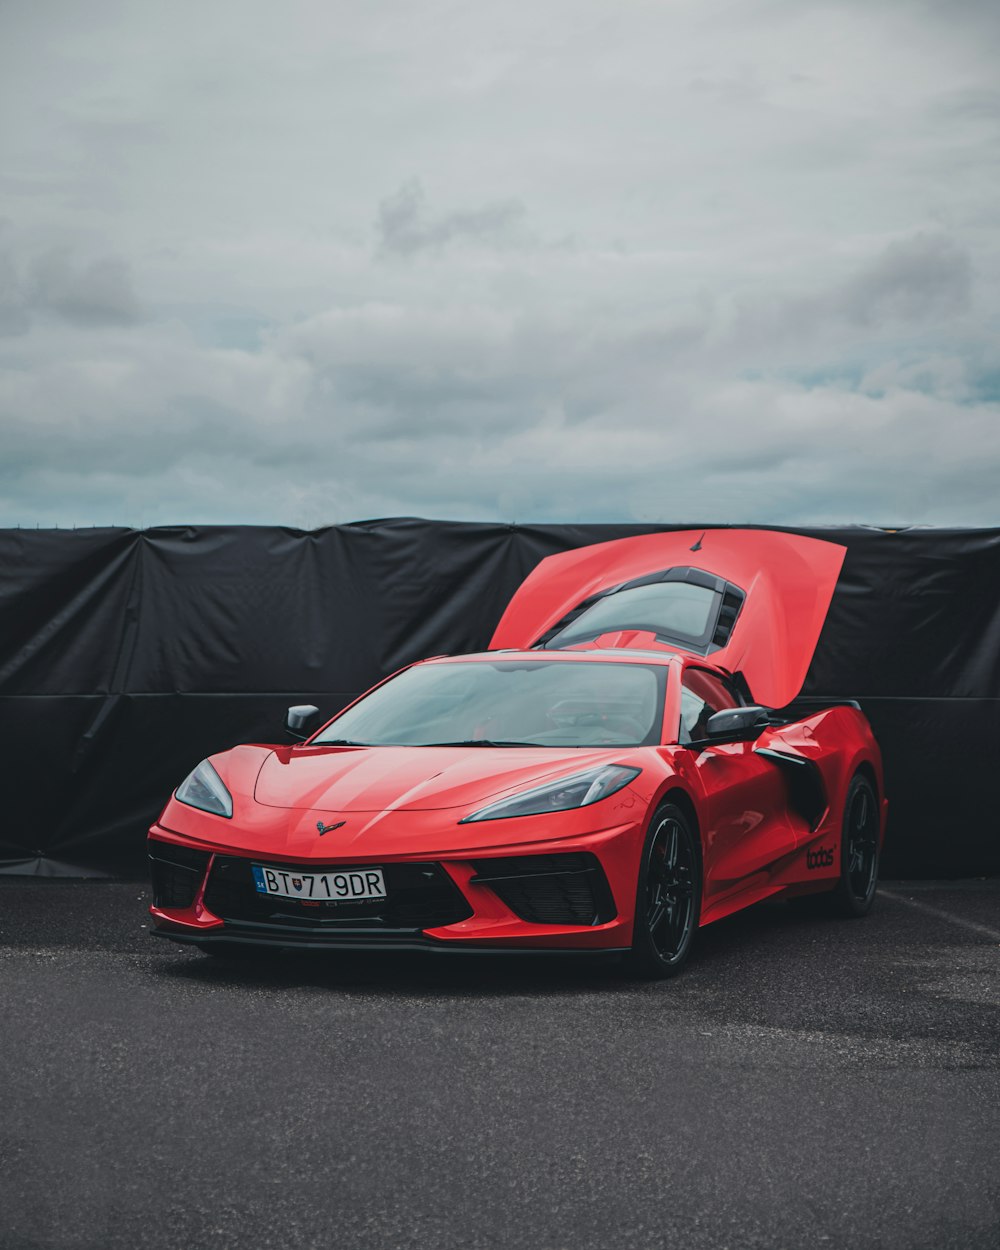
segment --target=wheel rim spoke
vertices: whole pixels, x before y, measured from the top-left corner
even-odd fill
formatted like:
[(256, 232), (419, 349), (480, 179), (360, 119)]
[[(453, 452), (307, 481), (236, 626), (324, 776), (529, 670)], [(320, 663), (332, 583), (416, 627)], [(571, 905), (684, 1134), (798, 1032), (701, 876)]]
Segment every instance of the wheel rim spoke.
[(857, 791), (848, 823), (847, 874), (851, 889), (855, 896), (861, 899), (865, 898), (871, 890), (874, 882), (877, 864), (877, 832), (875, 826), (875, 813), (869, 790), (866, 786)]
[(648, 882), (646, 916), (647, 930), (659, 955), (671, 960), (682, 948), (692, 924), (694, 891), (690, 843), (684, 831), (676, 821), (668, 819), (657, 830), (650, 848), (647, 872)]

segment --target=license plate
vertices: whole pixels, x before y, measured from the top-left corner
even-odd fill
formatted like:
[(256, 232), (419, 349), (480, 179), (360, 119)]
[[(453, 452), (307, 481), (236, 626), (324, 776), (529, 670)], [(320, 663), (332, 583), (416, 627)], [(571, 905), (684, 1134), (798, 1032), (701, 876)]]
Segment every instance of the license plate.
[(316, 902), (341, 902), (381, 900), (387, 897), (382, 870), (378, 868), (347, 869), (320, 873), (307, 873), (280, 869), (255, 864), (251, 865), (257, 893)]

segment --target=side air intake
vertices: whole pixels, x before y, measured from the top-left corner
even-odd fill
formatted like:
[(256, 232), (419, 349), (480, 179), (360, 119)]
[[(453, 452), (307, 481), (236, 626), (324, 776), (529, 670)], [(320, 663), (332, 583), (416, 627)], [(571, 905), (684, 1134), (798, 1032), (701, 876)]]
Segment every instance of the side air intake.
[(538, 924), (594, 926), (613, 920), (617, 912), (607, 879), (597, 857), (589, 853), (563, 853), (473, 860), (477, 873), (471, 883), (485, 885), (494, 891), (514, 914), (525, 921)]

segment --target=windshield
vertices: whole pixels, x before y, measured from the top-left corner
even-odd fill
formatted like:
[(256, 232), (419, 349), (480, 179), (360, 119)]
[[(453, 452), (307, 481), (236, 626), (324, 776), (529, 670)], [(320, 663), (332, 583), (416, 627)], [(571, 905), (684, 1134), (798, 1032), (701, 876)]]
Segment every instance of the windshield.
[(345, 742), (369, 745), (529, 745), (563, 747), (633, 746), (659, 743), (667, 667), (626, 663), (496, 660), (422, 665), (411, 668), (379, 687), (332, 722), (315, 740), (315, 744)]

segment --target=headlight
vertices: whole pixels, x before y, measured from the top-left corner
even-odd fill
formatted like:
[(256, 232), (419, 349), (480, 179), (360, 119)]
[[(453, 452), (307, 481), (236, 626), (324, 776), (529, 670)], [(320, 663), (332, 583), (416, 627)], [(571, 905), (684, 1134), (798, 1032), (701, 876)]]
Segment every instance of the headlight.
[(495, 802), (462, 819), (459, 823), (465, 823), (570, 810), (591, 805), (623, 788), (638, 776), (641, 770), (637, 768), (611, 765), (591, 769)]
[(231, 818), (233, 810), (232, 797), (214, 768), (206, 759), (195, 768), (176, 790), (175, 797), (178, 801), (207, 812)]

